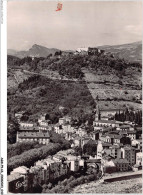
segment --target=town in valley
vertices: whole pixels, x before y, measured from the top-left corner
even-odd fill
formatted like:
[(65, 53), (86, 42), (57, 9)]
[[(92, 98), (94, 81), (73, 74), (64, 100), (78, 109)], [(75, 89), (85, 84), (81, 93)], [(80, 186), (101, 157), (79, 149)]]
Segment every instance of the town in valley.
[[(71, 193), (73, 187), (92, 181), (106, 181), (120, 177), (123, 178), (132, 176), (134, 178), (141, 176), (142, 164), (142, 114), (141, 110), (130, 107), (100, 108), (102, 98), (98, 95), (89, 103), (92, 107), (89, 114), (85, 114), (83, 110), (80, 110), (80, 115), (73, 115), (68, 109), (62, 105), (59, 105), (58, 109), (58, 113), (53, 116), (49, 113), (39, 111), (37, 118), (33, 117), (31, 119), (32, 113), (26, 110), (21, 110), (17, 112), (10, 112), (8, 125), (9, 131), (13, 128), (15, 128), (15, 138), (8, 136), (9, 143), (16, 142), (15, 144), (8, 144), (8, 186), (9, 192), (36, 192), (33, 190), (44, 193), (56, 193), (60, 191), (62, 193)], [(104, 51), (96, 48), (80, 48), (73, 53), (69, 53), (70, 58), (78, 57), (83, 58), (91, 56), (101, 56), (108, 55), (114, 58), (113, 54)], [(62, 60), (62, 52), (58, 52), (58, 54), (55, 53), (53, 58), (51, 54), (48, 58), (52, 58), (57, 60)], [(36, 73), (36, 75), (30, 75), (28, 79), (32, 81), (37, 82), (33, 79), (40, 79)], [(140, 105), (142, 100), (140, 95), (135, 97), (135, 101)], [(72, 82), (71, 79), (60, 78), (59, 80), (63, 82)], [(32, 63), (37, 57), (26, 57), (30, 58)], [(93, 89), (89, 90), (92, 98)], [(13, 67), (13, 71), (17, 71), (17, 67)], [(22, 87), (22, 84), (18, 83), (18, 88)], [(114, 173), (123, 173), (116, 175), (114, 177)], [(86, 80), (81, 79), (81, 84)], [(74, 82), (78, 82), (77, 77)], [(88, 86), (92, 83), (86, 83)], [(82, 91), (83, 95), (84, 97), (84, 91)], [(49, 77), (48, 79), (53, 79)]]
[[(65, 1), (61, 2), (51, 1), (12, 1), (7, 3), (7, 130), (2, 128), (2, 133), (7, 132), (7, 161), (3, 157), (4, 169), (7, 165), (7, 193), (56, 194), (74, 194), (78, 193), (85, 194), (123, 194), (142, 194), (142, 111), (142, 1)], [(6, 154), (4, 148), (1, 153)]]

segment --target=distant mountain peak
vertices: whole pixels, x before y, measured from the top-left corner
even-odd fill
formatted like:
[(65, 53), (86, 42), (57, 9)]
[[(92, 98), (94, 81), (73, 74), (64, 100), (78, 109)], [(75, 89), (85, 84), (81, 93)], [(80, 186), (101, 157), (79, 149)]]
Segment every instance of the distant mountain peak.
[(29, 56), (43, 57), (47, 57), (49, 54), (53, 54), (54, 55), (56, 51), (59, 51), (59, 49), (53, 48), (49, 48), (36, 44), (35, 44), (27, 51), (21, 51), (13, 53), (12, 52), (8, 50), (8, 54), (14, 54), (14, 56), (21, 58), (23, 58)]

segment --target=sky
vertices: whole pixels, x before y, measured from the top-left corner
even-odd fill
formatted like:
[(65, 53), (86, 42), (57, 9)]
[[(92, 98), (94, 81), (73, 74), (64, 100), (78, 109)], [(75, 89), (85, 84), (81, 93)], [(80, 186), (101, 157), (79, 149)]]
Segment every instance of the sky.
[(109, 2), (101, 1), (77, 1), (61, 2), (63, 6), (62, 11), (56, 11), (58, 1), (52, 1), (54, 2), (46, 1), (9, 1), (7, 4), (7, 37), (8, 49), (21, 50), (27, 50), (35, 44), (41, 45), (50, 48), (56, 48), (64, 50), (75, 49), (81, 47), (94, 47), (102, 45), (114, 45), (121, 44), (130, 43), (142, 40), (142, 2), (132, 1), (119, 1), (114, 2), (110, 1)]

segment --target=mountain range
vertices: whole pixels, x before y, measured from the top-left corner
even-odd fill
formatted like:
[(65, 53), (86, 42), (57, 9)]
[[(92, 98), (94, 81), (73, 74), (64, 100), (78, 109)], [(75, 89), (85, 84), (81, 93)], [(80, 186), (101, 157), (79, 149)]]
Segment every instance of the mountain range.
[(103, 49), (107, 52), (111, 52), (112, 53), (118, 57), (120, 58), (124, 58), (126, 60), (130, 62), (137, 62), (141, 63), (142, 61), (142, 41), (138, 41), (140, 42), (136, 42), (127, 44), (117, 45), (112, 46), (106, 45), (108, 46), (100, 46), (99, 48)]
[[(142, 42), (140, 41), (138, 42), (131, 43), (127, 44), (117, 45), (110, 46), (110, 45), (101, 46), (97, 47), (100, 48), (108, 52), (110, 52), (114, 54), (115, 55), (120, 58), (124, 58), (126, 60), (130, 62), (142, 62)], [(29, 56), (42, 57), (46, 57), (50, 54), (55, 54), (56, 51), (59, 51), (59, 49), (53, 48), (49, 48), (39, 45), (35, 44), (27, 51), (16, 51), (12, 49), (8, 49), (7, 53), (9, 54), (7, 55), (12, 55), (17, 57), (22, 58)]]

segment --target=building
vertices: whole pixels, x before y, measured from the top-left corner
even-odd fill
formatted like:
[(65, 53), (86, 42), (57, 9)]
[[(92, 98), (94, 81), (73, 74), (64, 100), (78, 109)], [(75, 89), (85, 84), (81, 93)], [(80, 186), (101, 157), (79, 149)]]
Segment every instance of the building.
[(117, 130), (126, 131), (134, 131), (134, 127), (131, 126), (133, 125), (121, 125), (121, 126), (117, 128)]
[(39, 131), (39, 127), (35, 125), (31, 126), (20, 126), (19, 128), (19, 132), (38, 132)]
[(142, 152), (138, 152), (137, 154), (136, 152), (136, 163), (137, 165), (142, 166), (143, 165), (142, 160), (143, 156)]
[(99, 121), (94, 121), (93, 124), (94, 128), (99, 127), (119, 127), (119, 123), (117, 121), (113, 120), (97, 120)]
[(102, 135), (101, 138), (102, 141), (105, 142), (113, 144), (120, 144), (120, 141), (122, 137), (121, 135), (115, 134), (105, 133), (107, 134)]
[(119, 159), (117, 158), (113, 160), (114, 163), (117, 169), (117, 171), (122, 171), (120, 172), (124, 171), (128, 171), (129, 169), (129, 163), (127, 159)]
[(7, 178), (7, 185), (8, 193), (15, 193), (13, 194), (17, 193), (21, 193), (24, 192), (24, 187), (25, 183), (24, 180), (24, 176), (19, 174), (20, 173), (13, 173), (15, 174), (8, 175)]
[(84, 52), (88, 52), (88, 48), (86, 47), (81, 47), (83, 48), (78, 48), (77, 47), (76, 52), (80, 53)]
[(136, 138), (136, 131), (130, 131), (132, 130), (128, 131), (127, 132), (128, 137), (132, 140), (135, 140)]
[(19, 124), (21, 129), (23, 126), (23, 128), (30, 127), (30, 128), (34, 126), (34, 124), (30, 122), (20, 122)]
[(63, 125), (65, 122), (66, 121), (65, 118), (59, 118), (59, 125)]
[(102, 143), (99, 139), (98, 141), (97, 148), (97, 159), (102, 159), (103, 149)]
[(140, 149), (140, 142), (138, 140), (134, 139), (132, 141), (131, 139), (131, 144), (132, 146), (137, 148)]
[(129, 146), (125, 146), (124, 148), (125, 152), (125, 159), (127, 159), (129, 163), (129, 165), (130, 167), (134, 165), (136, 162), (136, 154), (135, 156), (136, 152), (135, 148)]
[(49, 125), (50, 123), (51, 125), (51, 121), (49, 120), (40, 120), (38, 121), (39, 125), (39, 126), (44, 127), (48, 127)]
[(20, 111), (22, 112), (15, 113), (15, 118), (19, 120), (20, 120), (23, 115), (25, 112), (24, 111)]
[(41, 115), (40, 116), (38, 119), (38, 123), (42, 122), (40, 121), (45, 121), (46, 119), (46, 113), (44, 113)]
[(101, 53), (101, 50), (97, 48), (94, 47), (94, 48), (89, 47), (88, 50), (88, 55), (97, 55)]
[(38, 142), (40, 144), (49, 144), (50, 140), (50, 137), (48, 132), (44, 133), (40, 132), (17, 132), (17, 142)]

